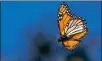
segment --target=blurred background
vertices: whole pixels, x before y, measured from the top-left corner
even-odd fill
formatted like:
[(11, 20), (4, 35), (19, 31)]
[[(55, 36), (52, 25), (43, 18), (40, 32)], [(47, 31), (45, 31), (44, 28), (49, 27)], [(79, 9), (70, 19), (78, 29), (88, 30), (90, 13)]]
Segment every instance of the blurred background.
[(73, 51), (69, 51), (63, 47), (62, 43), (58, 43), (57, 40), (58, 39), (60, 35), (59, 34), (57, 22), (57, 17), (58, 9), (59, 5), (63, 2), (54, 1), (56, 2), (51, 1), (47, 2), (45, 1), (25, 2), (15, 2), (11, 1), (13, 2), (1, 2), (1, 61), (101, 61), (101, 2), (85, 2), (75, 1), (77, 2), (72, 1), (66, 2), (69, 6), (72, 12), (78, 16), (82, 16), (86, 21), (88, 25), (89, 31), (88, 35), (87, 35), (82, 39), (82, 43), (80, 44), (78, 48)]

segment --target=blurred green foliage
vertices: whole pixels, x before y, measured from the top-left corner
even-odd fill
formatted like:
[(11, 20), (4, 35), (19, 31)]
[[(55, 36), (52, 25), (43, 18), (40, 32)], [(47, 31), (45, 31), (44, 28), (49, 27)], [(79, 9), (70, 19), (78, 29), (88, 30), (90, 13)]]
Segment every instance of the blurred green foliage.
[(85, 61), (82, 57), (78, 56), (74, 56), (70, 58), (69, 57), (68, 61)]

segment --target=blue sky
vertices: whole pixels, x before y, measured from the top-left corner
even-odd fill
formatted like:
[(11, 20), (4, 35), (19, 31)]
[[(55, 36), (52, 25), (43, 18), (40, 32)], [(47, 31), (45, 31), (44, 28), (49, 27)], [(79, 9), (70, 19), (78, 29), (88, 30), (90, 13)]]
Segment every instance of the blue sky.
[[(3, 58), (8, 57), (14, 57), (18, 60), (20, 57), (22, 60), (26, 59), (27, 56), (28, 58), (28, 52), (27, 54), (28, 48), (28, 44), (27, 44), (29, 41), (25, 39), (25, 35), (21, 35), (25, 32), (27, 32), (24, 30), (29, 30), (35, 34), (38, 32), (41, 32), (52, 35), (53, 36), (58, 36), (59, 34), (57, 24), (57, 18), (58, 8), (61, 3), (62, 2), (47, 2), (41, 1), (43, 2), (39, 2), (35, 1), (37, 2), (2, 2), (1, 5), (1, 33), (2, 31), (1, 36), (1, 48), (2, 56)], [(73, 13), (77, 15), (77, 16), (81, 16), (86, 19), (86, 21), (88, 24), (89, 31), (88, 35), (84, 38), (83, 38), (85, 45), (89, 46), (88, 51), (90, 58), (94, 59), (96, 61), (100, 61), (101, 57), (100, 56), (100, 45), (101, 39), (100, 41), (101, 35), (101, 7), (100, 9), (101, 3), (99, 2), (74, 2), (70, 1), (66, 3), (69, 5), (69, 6), (72, 12)], [(5, 60), (3, 61), (7, 61), (9, 60)]]

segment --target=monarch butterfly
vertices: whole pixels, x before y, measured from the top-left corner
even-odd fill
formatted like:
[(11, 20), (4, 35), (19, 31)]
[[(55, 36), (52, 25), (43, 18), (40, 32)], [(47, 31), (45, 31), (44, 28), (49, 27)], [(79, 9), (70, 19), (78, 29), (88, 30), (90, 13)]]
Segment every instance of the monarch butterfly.
[(88, 32), (87, 24), (83, 18), (75, 15), (71, 13), (71, 12), (67, 4), (63, 2), (60, 6), (58, 10), (59, 11), (58, 14), (58, 26), (60, 34), (60, 39), (59, 37), (58, 42), (62, 41), (63, 46), (67, 48), (69, 50), (73, 50), (80, 44), (81, 40), (80, 39), (85, 36)]

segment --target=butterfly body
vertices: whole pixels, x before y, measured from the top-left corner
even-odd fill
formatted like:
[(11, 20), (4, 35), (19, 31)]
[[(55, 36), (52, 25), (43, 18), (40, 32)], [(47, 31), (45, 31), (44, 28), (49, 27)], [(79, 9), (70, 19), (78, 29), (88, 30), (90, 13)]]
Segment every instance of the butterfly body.
[(76, 15), (72, 14), (70, 10), (69, 9), (68, 5), (64, 3), (62, 3), (59, 8), (58, 19), (58, 25), (60, 33), (60, 39), (59, 37), (58, 42), (62, 42), (63, 46), (67, 48), (68, 50), (72, 50), (76, 48), (80, 43), (80, 39), (85, 36), (88, 32), (88, 27), (87, 29), (86, 23), (82, 17), (77, 17)]

